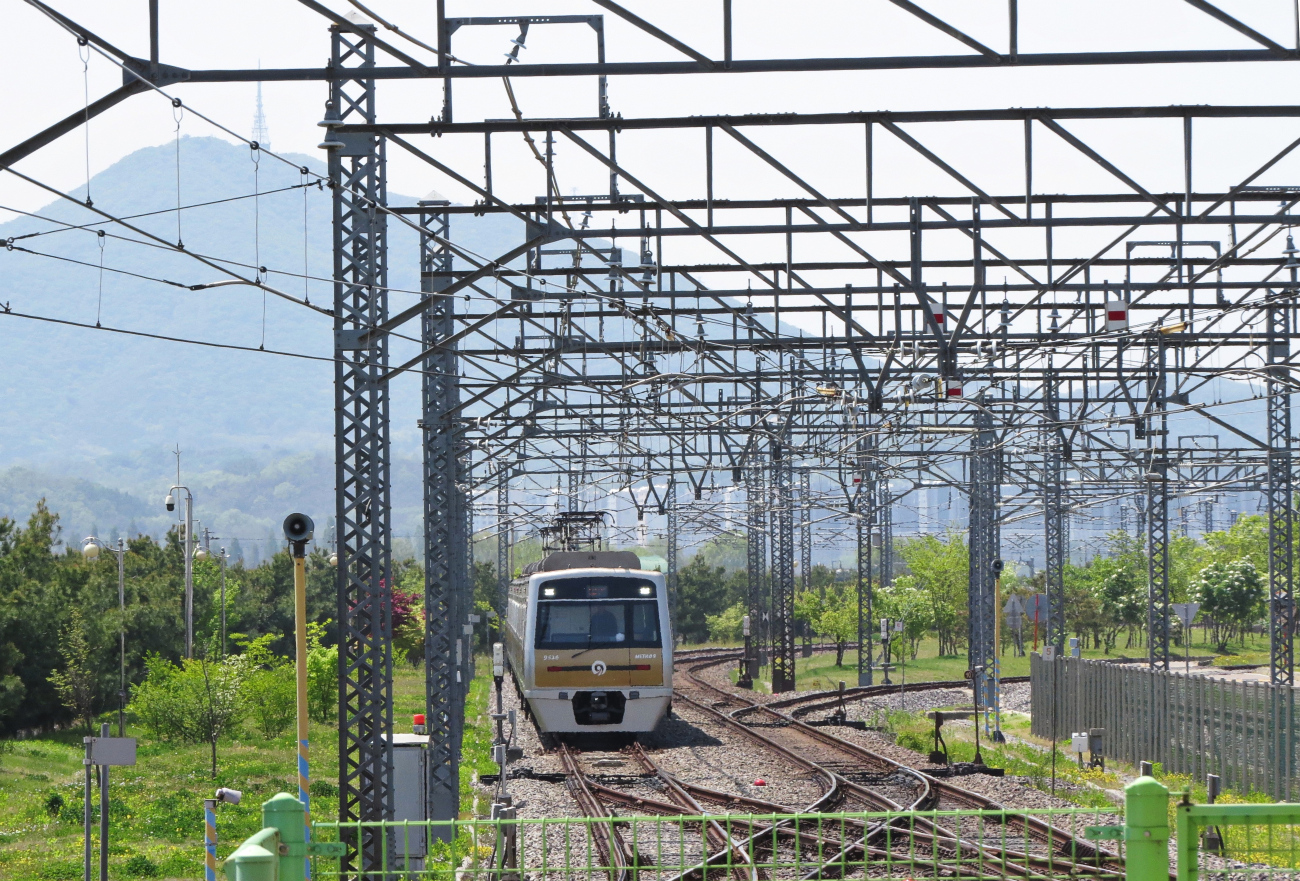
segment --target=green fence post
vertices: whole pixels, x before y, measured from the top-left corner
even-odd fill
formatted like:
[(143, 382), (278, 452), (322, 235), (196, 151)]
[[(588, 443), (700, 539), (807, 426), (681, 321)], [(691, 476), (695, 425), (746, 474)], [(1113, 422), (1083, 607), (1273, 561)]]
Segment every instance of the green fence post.
[(277, 881), (280, 860), (279, 851), (280, 844), (279, 831), (273, 828), (264, 828), (242, 843), (224, 862), (224, 872), (229, 881)]
[(305, 807), (297, 798), (286, 793), (279, 793), (263, 804), (263, 826), (278, 829), (281, 846), (278, 881), (305, 881), (307, 855), (305, 817)]
[(1168, 881), (1170, 865), (1168, 847), (1169, 836), (1168, 809), (1169, 790), (1152, 777), (1143, 776), (1128, 785), (1125, 790), (1126, 881)]

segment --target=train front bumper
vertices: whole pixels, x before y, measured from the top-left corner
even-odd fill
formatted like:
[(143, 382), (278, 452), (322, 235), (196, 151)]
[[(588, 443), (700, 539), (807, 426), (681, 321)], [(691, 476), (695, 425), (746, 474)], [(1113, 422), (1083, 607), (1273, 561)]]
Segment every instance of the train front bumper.
[[(671, 687), (639, 687), (598, 690), (589, 688), (573, 689), (535, 689), (524, 692), (541, 730), (545, 732), (645, 732), (652, 731), (666, 712), (671, 701), (672, 691)], [(591, 713), (593, 693), (606, 695), (603, 705), (617, 706), (620, 702), (616, 695), (621, 697), (621, 719), (607, 722), (591, 720), (601, 718), (602, 712)], [(594, 705), (603, 710), (602, 702), (598, 696)]]

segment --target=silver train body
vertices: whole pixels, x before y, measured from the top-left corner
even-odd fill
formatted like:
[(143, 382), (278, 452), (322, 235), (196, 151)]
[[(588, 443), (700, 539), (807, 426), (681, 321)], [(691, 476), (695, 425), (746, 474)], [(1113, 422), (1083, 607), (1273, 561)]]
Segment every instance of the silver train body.
[(672, 695), (672, 634), (664, 576), (658, 572), (642, 570), (639, 558), (631, 552), (557, 552), (531, 567), (511, 583), (507, 606), (505, 637), (507, 662), (532, 715), (542, 732), (560, 733), (651, 732), (670, 708)]

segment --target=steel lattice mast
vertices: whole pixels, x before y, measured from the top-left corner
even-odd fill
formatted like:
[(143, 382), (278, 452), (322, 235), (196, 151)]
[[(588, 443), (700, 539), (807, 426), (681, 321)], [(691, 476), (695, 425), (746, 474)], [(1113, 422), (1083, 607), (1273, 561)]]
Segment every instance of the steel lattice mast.
[[(386, 217), (381, 209), (386, 203), (384, 139), (364, 132), (341, 135), (330, 129), (326, 140), (337, 139), (329, 154), (330, 176), (340, 184), (333, 189), (336, 483), (338, 538), (338, 617), (340, 624), (339, 779), (341, 816), (366, 821), (392, 819), (392, 700), (391, 541), (388, 416), (389, 390), (380, 379), (387, 369), (388, 339), (364, 339), (364, 331), (388, 318)], [(349, 31), (332, 27), (332, 68), (348, 77), (331, 82), (329, 112), (339, 121), (376, 121), (373, 28)], [(385, 840), (366, 826), (353, 841), (344, 865), (362, 872), (377, 870), (387, 861)]]

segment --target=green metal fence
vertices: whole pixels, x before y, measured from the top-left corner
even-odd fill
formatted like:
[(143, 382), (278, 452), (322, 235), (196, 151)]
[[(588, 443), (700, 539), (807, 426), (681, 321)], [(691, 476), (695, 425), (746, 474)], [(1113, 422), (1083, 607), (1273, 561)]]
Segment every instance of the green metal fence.
[[(1065, 877), (1081, 874), (1100, 879), (1122, 877), (1123, 864), (1117, 847), (1083, 842), (1084, 827), (1106, 817), (1095, 811), (1011, 811), (809, 814), (757, 814), (462, 821), (455, 824), (451, 843), (436, 845), (426, 857), (419, 843), (425, 831), (445, 831), (436, 824), (316, 824), (314, 834), (348, 842), (360, 835), (387, 834), (391, 847), (388, 862), (369, 877), (484, 881), (501, 878), (668, 881), (709, 876), (744, 878), (844, 878), (867, 873), (873, 877), (906, 879), (947, 878)], [(337, 861), (316, 860), (312, 878), (321, 879), (342, 875)], [(1059, 842), (1050, 841), (1050, 829), (1063, 833)]]
[(1293, 878), (1300, 874), (1300, 803), (1196, 805), (1184, 800), (1175, 807), (1178, 881), (1194, 881), (1200, 877), (1220, 881), (1261, 881), (1272, 878)]
[(377, 881), (653, 881), (804, 879), (1081, 879), (1141, 881), (1191, 881), (1200, 877), (1225, 881), (1300, 878), (1300, 804), (1191, 805), (1185, 798), (1173, 804), (1167, 787), (1146, 776), (1126, 787), (1124, 812), (1087, 809), (815, 814), (732, 814), (701, 816), (464, 820), (451, 823), (314, 823), (310, 842), (305, 840), (301, 807), (291, 796), (280, 794), (264, 805), (264, 828), (225, 860), (225, 873), (232, 881), (298, 881), (360, 876), (345, 858), (353, 844), (364, 837), (383, 836), (386, 860), (363, 875)]

